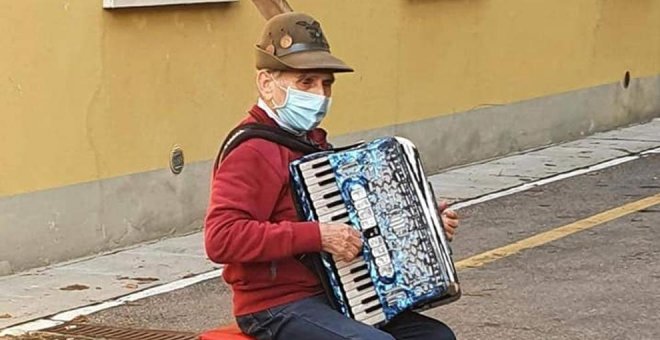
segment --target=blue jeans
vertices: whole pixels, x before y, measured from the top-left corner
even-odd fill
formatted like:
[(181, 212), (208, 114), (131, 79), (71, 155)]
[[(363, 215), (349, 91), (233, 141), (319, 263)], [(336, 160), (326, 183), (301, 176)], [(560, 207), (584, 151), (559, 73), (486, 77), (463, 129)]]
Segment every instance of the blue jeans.
[(237, 317), (237, 322), (242, 332), (259, 340), (304, 340), (308, 339), (321, 340), (329, 339), (374, 340), (390, 340), (394, 339), (403, 340), (454, 340), (455, 336), (451, 329), (441, 322), (411, 311), (403, 313), (392, 320), (380, 330), (349, 318), (333, 309), (329, 304), (325, 296), (319, 295), (252, 314)]

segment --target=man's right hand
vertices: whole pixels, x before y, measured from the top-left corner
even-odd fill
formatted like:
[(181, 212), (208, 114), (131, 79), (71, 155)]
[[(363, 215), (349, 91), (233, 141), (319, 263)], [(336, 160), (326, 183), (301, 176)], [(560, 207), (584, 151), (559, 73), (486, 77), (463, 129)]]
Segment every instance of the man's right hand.
[(329, 224), (319, 223), (321, 236), (322, 250), (333, 255), (335, 260), (348, 262), (354, 259), (360, 252), (362, 248), (362, 241), (360, 233), (350, 226), (345, 224)]

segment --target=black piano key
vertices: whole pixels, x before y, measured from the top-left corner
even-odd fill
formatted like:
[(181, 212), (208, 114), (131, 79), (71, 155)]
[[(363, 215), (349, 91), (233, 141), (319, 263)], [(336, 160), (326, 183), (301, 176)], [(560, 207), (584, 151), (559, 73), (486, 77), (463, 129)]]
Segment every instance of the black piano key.
[(325, 166), (330, 165), (330, 161), (329, 160), (325, 160), (325, 161), (317, 163), (312, 165), (312, 169), (313, 169)]
[(339, 215), (332, 217), (332, 219), (330, 220), (334, 221), (341, 220), (347, 218), (349, 216), (348, 212), (344, 212), (346, 213), (343, 213)]
[(362, 304), (366, 304), (378, 299), (379, 298), (377, 294), (376, 294), (361, 300), (360, 303)]
[(350, 274), (352, 274), (362, 270), (366, 270), (367, 268), (367, 264), (365, 263), (364, 265), (354, 268), (350, 270)]
[(373, 282), (369, 281), (371, 282), (364, 283), (366, 284), (361, 285), (356, 288), (357, 291), (361, 291), (373, 286)]
[(344, 205), (344, 204), (343, 200), (338, 200), (336, 201), (335, 201), (326, 205), (327, 208), (332, 208), (340, 205)]
[(383, 307), (379, 304), (368, 308), (364, 311), (367, 315), (368, 314), (374, 311), (381, 310)]
[(325, 170), (315, 174), (315, 177), (322, 177), (333, 173), (333, 169), (331, 168), (326, 170)]
[(322, 195), (323, 199), (326, 199), (340, 195), (341, 195), (341, 193), (338, 189), (337, 191), (332, 192)]
[(336, 178), (332, 177), (325, 180), (321, 181), (317, 183), (320, 186), (324, 186), (335, 182), (335, 179)]
[(370, 278), (370, 274), (368, 273), (366, 273), (362, 275), (357, 277), (352, 281), (354, 282), (359, 282)]

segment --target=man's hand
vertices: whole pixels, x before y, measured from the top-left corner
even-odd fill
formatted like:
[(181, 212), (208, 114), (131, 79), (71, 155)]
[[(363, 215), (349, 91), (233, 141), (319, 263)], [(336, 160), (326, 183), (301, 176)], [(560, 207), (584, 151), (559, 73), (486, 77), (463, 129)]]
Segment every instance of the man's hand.
[(459, 225), (459, 216), (455, 211), (451, 210), (446, 210), (448, 205), (447, 201), (441, 201), (439, 204), (439, 208), (440, 216), (442, 220), (446, 237), (450, 241), (452, 241), (457, 229)]
[(320, 232), (321, 236), (322, 250), (331, 254), (334, 255), (335, 260), (338, 260), (348, 262), (354, 259), (358, 255), (362, 248), (362, 241), (360, 233), (350, 226), (345, 224), (328, 224), (320, 223)]

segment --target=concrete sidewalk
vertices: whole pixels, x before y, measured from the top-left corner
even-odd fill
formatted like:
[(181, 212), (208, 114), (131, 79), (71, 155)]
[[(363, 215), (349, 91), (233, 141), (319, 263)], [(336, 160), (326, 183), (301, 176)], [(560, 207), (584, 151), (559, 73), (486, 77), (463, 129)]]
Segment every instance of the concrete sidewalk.
[[(147, 294), (156, 294), (161, 287), (163, 292), (195, 282), (195, 278), (209, 278), (198, 274), (211, 272), (210, 277), (219, 275), (218, 266), (207, 260), (204, 252), (201, 232), (187, 236), (163, 240), (104, 255), (43, 268), (0, 278), (0, 329), (37, 319), (44, 318), (41, 322), (29, 325), (33, 329), (51, 325), (68, 320), (87, 311), (76, 308), (105, 302), (104, 306), (115, 306), (141, 297), (139, 291)], [(534, 182), (617, 159), (624, 161), (629, 157), (660, 148), (660, 117), (649, 123), (591, 136), (582, 140), (566, 143), (450, 170), (430, 177), (438, 197), (462, 203), (475, 198), (527, 185)], [(131, 298), (116, 299), (131, 294)], [(70, 310), (75, 310), (70, 313), (61, 313)], [(20, 327), (12, 329), (20, 331)]]

